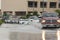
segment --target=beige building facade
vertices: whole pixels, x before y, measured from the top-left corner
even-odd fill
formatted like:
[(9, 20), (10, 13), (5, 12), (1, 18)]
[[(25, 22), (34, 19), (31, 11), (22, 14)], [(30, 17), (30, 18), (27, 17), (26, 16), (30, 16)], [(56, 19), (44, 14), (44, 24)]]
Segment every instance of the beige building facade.
[(7, 13), (7, 14), (19, 16), (22, 15), (22, 16), (27, 14), (28, 13), (33, 13), (33, 12), (41, 14), (39, 13), (43, 11), (49, 12), (53, 12), (58, 9), (60, 9), (60, 1), (58, 0), (44, 0), (44, 3), (43, 0), (2, 0), (1, 5), (1, 9), (2, 13)]

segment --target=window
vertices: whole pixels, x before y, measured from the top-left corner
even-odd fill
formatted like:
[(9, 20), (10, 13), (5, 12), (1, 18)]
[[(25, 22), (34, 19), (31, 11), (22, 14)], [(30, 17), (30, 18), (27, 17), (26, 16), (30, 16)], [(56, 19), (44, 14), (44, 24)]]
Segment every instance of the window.
[(16, 14), (16, 16), (22, 16), (26, 15), (26, 11), (19, 11), (15, 12)]
[(59, 4), (59, 9), (60, 7), (60, 2)]
[(55, 2), (50, 2), (50, 8), (56, 8), (57, 3)]
[(46, 8), (47, 6), (47, 2), (40, 2), (40, 7), (43, 8), (43, 7)]
[(33, 2), (32, 1), (28, 1), (28, 7), (33, 7)]
[(35, 1), (28, 1), (28, 7), (37, 7), (37, 2)]
[(37, 2), (34, 2), (34, 7), (37, 7)]

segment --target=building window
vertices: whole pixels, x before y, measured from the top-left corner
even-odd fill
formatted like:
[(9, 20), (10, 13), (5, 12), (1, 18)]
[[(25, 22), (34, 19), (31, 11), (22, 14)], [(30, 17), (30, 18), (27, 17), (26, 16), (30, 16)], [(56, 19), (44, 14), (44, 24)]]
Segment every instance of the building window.
[(15, 12), (16, 16), (22, 16), (26, 15), (26, 11), (17, 11)]
[(60, 2), (58, 7), (60, 8)]
[(28, 7), (37, 7), (37, 2), (35, 1), (28, 1)]
[(55, 2), (50, 2), (50, 8), (56, 8), (57, 3)]
[(33, 7), (33, 2), (32, 1), (28, 1), (28, 7)]
[(43, 7), (46, 8), (47, 6), (47, 2), (40, 2), (40, 7), (43, 8)]
[(34, 2), (34, 7), (37, 7), (37, 2)]

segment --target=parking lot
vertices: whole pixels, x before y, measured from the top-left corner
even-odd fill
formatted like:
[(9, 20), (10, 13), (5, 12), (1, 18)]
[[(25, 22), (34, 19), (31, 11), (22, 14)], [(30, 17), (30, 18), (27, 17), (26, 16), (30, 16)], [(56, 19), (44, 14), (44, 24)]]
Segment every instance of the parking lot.
[(52, 28), (48, 29), (42, 29), (42, 27), (41, 23), (37, 23), (25, 24), (9, 24), (5, 23), (7, 24), (3, 23), (1, 26), (0, 31), (0, 40), (60, 40), (60, 30), (59, 32), (60, 28), (56, 28), (50, 29)]

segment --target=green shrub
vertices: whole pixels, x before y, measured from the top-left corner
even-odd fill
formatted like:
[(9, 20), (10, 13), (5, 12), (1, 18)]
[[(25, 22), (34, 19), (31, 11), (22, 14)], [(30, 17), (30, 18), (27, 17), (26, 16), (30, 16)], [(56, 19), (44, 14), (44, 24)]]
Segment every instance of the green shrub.
[(26, 16), (26, 18), (30, 18), (28, 17), (32, 16), (31, 13), (28, 13)]
[(31, 13), (33, 14), (29, 13), (25, 16), (27, 17), (25, 18), (29, 18), (31, 16), (38, 16), (40, 15), (36, 12)]
[(55, 10), (55, 13), (56, 11), (59, 15), (60, 17), (60, 10)]
[(34, 16), (38, 16), (40, 15), (36, 12), (34, 12), (33, 14)]
[(2, 20), (0, 20), (0, 25), (3, 23), (5, 22)]
[(26, 19), (26, 16), (23, 16), (19, 18)]

